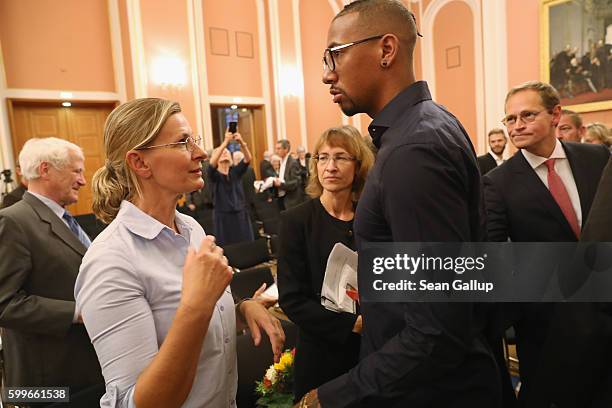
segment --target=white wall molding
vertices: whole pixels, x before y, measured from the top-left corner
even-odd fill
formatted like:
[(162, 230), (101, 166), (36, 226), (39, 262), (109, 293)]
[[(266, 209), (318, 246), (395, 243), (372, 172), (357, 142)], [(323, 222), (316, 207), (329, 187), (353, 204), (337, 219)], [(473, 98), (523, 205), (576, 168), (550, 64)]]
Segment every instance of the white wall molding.
[[(507, 0), (496, 0), (494, 1), (483, 1), (483, 39), (484, 73), (485, 123), (485, 130), (481, 136), (482, 140), (480, 154), (484, 154), (488, 149), (488, 142), (487, 133), (493, 128), (503, 128), (500, 121), (504, 114), (504, 102), (508, 87), (508, 57), (507, 34)], [(505, 154), (509, 154), (509, 149), (506, 149)]]
[(186, 5), (188, 25), (191, 83), (196, 117), (196, 123), (197, 133), (202, 136), (205, 148), (211, 148), (212, 140), (212, 132), (210, 128), (210, 109), (208, 105), (208, 114), (207, 116), (202, 101), (207, 97), (207, 79), (205, 70), (206, 58), (203, 41), (205, 41), (203, 25), (202, 0), (186, 0)]
[(336, 0), (328, 0), (328, 2), (334, 14), (335, 15), (339, 13), (340, 9), (340, 8)]
[(145, 57), (140, 4), (140, 0), (127, 0), (127, 21), (129, 30), (130, 44), (130, 48), (132, 59), (132, 65), (134, 88), (134, 94), (135, 98), (143, 98), (147, 96), (147, 77)]
[(265, 19), (265, 6), (263, 0), (256, 0), (258, 23), (259, 56), (260, 58), (260, 67), (262, 90), (263, 95), (266, 132), (266, 146), (267, 144), (266, 150), (273, 150), (274, 142), (273, 136), (272, 113), (272, 104), (270, 90), (269, 63), (268, 56), (267, 40), (266, 36), (267, 30)]
[(271, 46), (271, 52), (273, 68), (274, 88), (274, 95), (276, 107), (276, 140), (286, 138), (286, 123), (284, 101), (281, 88), (281, 73), (280, 71), (282, 63), (280, 54), (281, 50), (280, 43), (280, 33), (278, 9), (278, 0), (269, 0), (269, 14)]
[(112, 55), (115, 86), (115, 90), (119, 96), (119, 100), (122, 104), (127, 101), (126, 81), (125, 77), (123, 53), (121, 36), (121, 32), (119, 11), (118, 0), (107, 0), (110, 35)]
[(7, 106), (4, 94), (7, 86), (7, 82), (1, 41), (0, 43), (0, 170), (7, 168), (14, 168), (12, 146)]
[(483, 55), (482, 26), (480, 0), (433, 0), (428, 6), (423, 15), (423, 40), (422, 49), (424, 54), (423, 63), (423, 74), (424, 78), (428, 83), (433, 99), (437, 99), (435, 69), (434, 41), (433, 36), (435, 19), (439, 11), (448, 4), (454, 1), (460, 1), (469, 6), (472, 12), (473, 20), (475, 79), (476, 115), (476, 138), (481, 139), (485, 129), (485, 112)]
[(302, 146), (307, 147), (307, 129), (306, 120), (305, 97), (304, 74), (302, 54), (301, 33), (300, 8), (300, 0), (292, 0), (292, 11), (294, 35), (294, 43), (296, 59), (296, 71), (298, 75), (299, 84), (297, 85), (298, 91), (298, 96), (297, 94), (300, 126), (300, 137)]
[(231, 104), (242, 105), (265, 105), (265, 99), (262, 97), (233, 96), (222, 95), (209, 95), (208, 99), (210, 104), (233, 105)]
[[(61, 90), (33, 89), (23, 89), (9, 88), (3, 90), (0, 96), (4, 98), (20, 99), (24, 99), (62, 101), (90, 101), (113, 102), (120, 101), (120, 95), (115, 92), (85, 91)], [(68, 92), (73, 95), (69, 98), (60, 95), (64, 92)]]

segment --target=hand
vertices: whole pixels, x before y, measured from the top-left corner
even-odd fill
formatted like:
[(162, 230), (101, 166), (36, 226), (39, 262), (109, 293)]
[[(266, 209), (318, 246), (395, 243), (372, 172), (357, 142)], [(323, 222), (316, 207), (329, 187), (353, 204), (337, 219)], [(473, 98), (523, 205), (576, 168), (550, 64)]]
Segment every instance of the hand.
[(215, 244), (215, 238), (212, 236), (206, 236), (203, 240), (197, 252), (193, 248), (189, 248), (185, 261), (183, 269), (183, 279), (181, 299), (181, 304), (198, 311), (208, 307), (209, 308), (214, 306), (232, 280), (233, 273), (231, 268), (228, 264), (227, 259), (223, 254), (223, 250)]
[(234, 140), (234, 134), (230, 133), (231, 132), (226, 132), (225, 135), (223, 143), (224, 147), (226, 147), (230, 142)]
[(278, 299), (264, 295), (263, 293), (266, 289), (267, 285), (266, 283), (263, 283), (261, 287), (253, 294), (252, 299), (258, 302), (263, 305), (266, 309), (271, 307), (275, 305), (277, 303)]
[(235, 132), (233, 140), (237, 141), (241, 145), (245, 145), (245, 143), (240, 134)]
[(280, 187), (282, 183), (280, 179), (279, 178), (275, 178), (273, 183), (274, 187)]
[(188, 204), (188, 206), (189, 210), (194, 211), (195, 211), (196, 207), (194, 204)]
[(274, 362), (279, 362), (283, 349), (285, 339), (285, 335), (279, 320), (274, 317), (258, 302), (254, 300), (246, 300), (240, 304), (240, 311), (250, 330), (255, 346), (259, 345), (261, 341), (261, 334), (260, 329), (264, 329), (270, 340), (274, 357)]
[(297, 404), (295, 404), (293, 408), (320, 408), (321, 406), (318, 399), (318, 394), (317, 389), (313, 389), (306, 394), (304, 396)]
[(359, 315), (356, 320), (354, 326), (352, 330), (352, 332), (359, 334), (363, 333), (362, 332), (362, 317), (363, 316)]

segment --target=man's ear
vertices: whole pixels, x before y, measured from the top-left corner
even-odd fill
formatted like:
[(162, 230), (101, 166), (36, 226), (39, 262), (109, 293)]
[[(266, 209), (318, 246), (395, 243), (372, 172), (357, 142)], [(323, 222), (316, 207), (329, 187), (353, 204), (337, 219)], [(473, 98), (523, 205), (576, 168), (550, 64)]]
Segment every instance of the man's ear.
[(557, 105), (553, 108), (552, 113), (552, 117), (553, 115), (552, 121), (551, 123), (553, 128), (556, 128), (560, 120), (561, 116), (561, 111), (562, 109), (560, 105)]
[(135, 174), (139, 177), (146, 179), (150, 178), (152, 174), (151, 169), (148, 163), (145, 159), (143, 153), (135, 150), (129, 150), (126, 155), (126, 163)]
[(41, 162), (38, 167), (38, 173), (41, 179), (46, 180), (48, 180), (50, 176), (51, 165), (47, 162)]
[(393, 34), (385, 34), (381, 40), (382, 44), (381, 51), (381, 59), (380, 63), (383, 68), (386, 68), (392, 65), (398, 56), (399, 50), (399, 46), (400, 42), (398, 37)]

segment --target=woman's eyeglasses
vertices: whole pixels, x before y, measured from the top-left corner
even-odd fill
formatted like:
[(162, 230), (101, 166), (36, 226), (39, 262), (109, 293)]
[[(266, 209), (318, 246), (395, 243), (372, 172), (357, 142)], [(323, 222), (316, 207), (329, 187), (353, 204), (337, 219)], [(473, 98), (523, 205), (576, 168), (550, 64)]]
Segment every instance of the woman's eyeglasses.
[(202, 140), (203, 139), (199, 136), (194, 137), (190, 136), (183, 141), (171, 143), (156, 145), (150, 146), (140, 147), (134, 150), (144, 150), (157, 148), (168, 147), (174, 147), (181, 146), (189, 152), (193, 152), (199, 145)]

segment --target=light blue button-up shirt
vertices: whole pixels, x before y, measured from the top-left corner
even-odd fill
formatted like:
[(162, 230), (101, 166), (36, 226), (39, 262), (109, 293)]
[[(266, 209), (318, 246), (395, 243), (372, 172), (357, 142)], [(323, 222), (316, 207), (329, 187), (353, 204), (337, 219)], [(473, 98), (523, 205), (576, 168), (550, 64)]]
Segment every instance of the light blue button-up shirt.
[[(175, 221), (179, 234), (143, 212), (131, 203), (124, 201), (117, 217), (94, 241), (84, 257), (75, 286), (75, 298), (83, 316), (88, 333), (96, 350), (106, 385), (106, 393), (101, 400), (101, 407), (134, 407), (134, 391), (137, 378), (155, 357), (171, 326), (181, 297), (183, 264), (189, 247), (198, 248), (206, 233), (194, 219), (177, 212)], [(183, 407), (234, 407), (237, 384), (236, 349), (236, 327), (234, 303), (229, 286), (216, 305), (203, 345), (192, 389)]]

